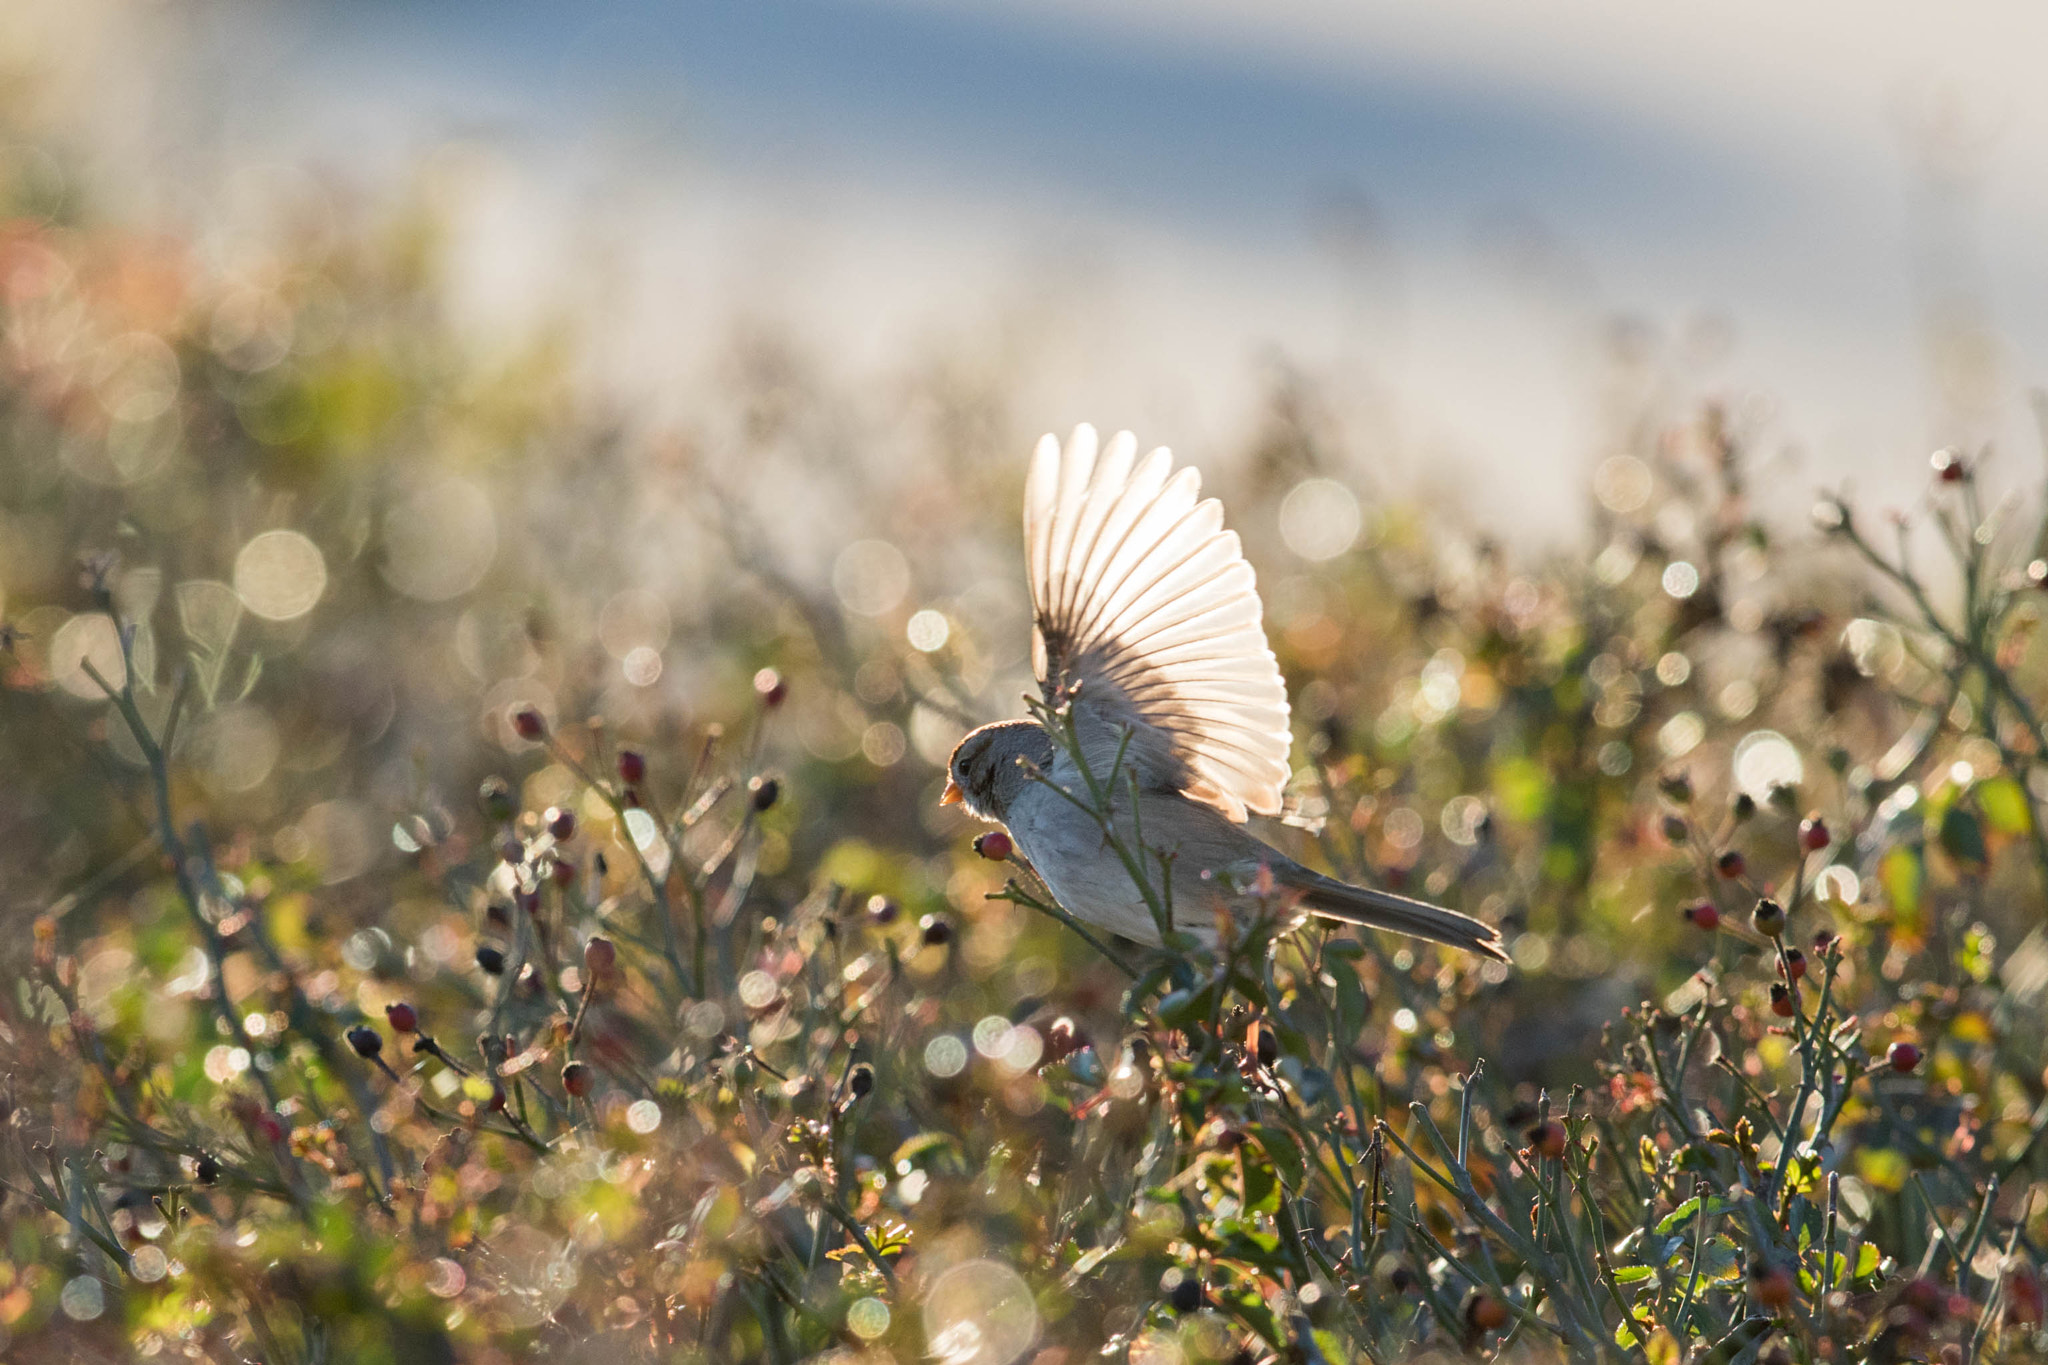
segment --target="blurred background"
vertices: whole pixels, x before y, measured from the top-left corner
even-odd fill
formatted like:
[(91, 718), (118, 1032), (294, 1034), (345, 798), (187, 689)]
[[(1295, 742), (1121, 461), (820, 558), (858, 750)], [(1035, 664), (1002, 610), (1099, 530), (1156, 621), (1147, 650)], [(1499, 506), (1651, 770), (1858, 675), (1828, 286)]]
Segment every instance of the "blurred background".
[(54, 71), (94, 197), (122, 214), (195, 232), (224, 265), (269, 214), (334, 212), (333, 199), (431, 192), (454, 239), (443, 286), (460, 326), (488, 339), (546, 329), (574, 336), (577, 375), (648, 426), (684, 420), (729, 381), (736, 335), (787, 347), (864, 420), (886, 423), (908, 376), (1000, 366), (1019, 430), (1131, 426), (1208, 464), (1243, 444), (1278, 388), (1306, 379), (1347, 433), (1352, 476), (1399, 491), (1437, 483), (1492, 533), (1548, 544), (1583, 520), (1585, 475), (1615, 442), (1616, 384), (1671, 383), (1764, 409), (1799, 482), (1899, 497), (1933, 443), (2034, 440), (2025, 396), (2048, 346), (2041, 240), (2048, 193), (2028, 170), (2048, 157), (2048, 105), (2029, 62), (2048, 22), (2034, 6), (1970, 0), (1929, 16), (1909, 3), (1738, 4), (1685, 14), (1595, 0), (1532, 9), (1500, 0), (1413, 7), (1340, 3), (780, 0), (737, 6), (635, 0), (293, 4), (22, 0), (9, 21), (17, 61)]

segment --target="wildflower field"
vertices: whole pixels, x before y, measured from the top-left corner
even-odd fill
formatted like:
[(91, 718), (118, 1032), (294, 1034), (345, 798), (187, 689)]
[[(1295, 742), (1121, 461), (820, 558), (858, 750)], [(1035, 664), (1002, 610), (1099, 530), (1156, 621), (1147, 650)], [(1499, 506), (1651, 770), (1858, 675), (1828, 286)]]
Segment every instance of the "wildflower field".
[(1036, 418), (1007, 404), (1000, 368), (939, 367), (856, 405), (772, 335), (736, 339), (730, 383), (683, 427), (649, 432), (578, 384), (572, 343), (545, 335), (480, 347), (441, 314), (445, 245), (427, 202), (355, 206), (275, 234), (233, 270), (189, 241), (103, 222), (26, 156), (0, 177), (0, 1346), (7, 1361), (381, 1362), (935, 1360), (955, 1365), (1456, 1360), (2031, 1360), (2048, 1356), (2042, 1269), (2048, 1238), (2048, 649), (2048, 516), (2032, 451), (1937, 453), (1920, 504), (1895, 513), (1832, 499), (1753, 458), (1782, 434), (1709, 396), (1645, 400), (1614, 415), (1611, 448), (1586, 452), (1591, 532), (1573, 551), (1532, 558), (1355, 485), (1345, 429), (1291, 380), (1245, 448), (1197, 455), (1246, 538), (1295, 705), (1296, 773), (1276, 842), (1344, 878), (1419, 894), (1500, 925), (1514, 965), (1272, 916), (1228, 925), (1216, 951), (1086, 943), (1050, 915), (1032, 874), (938, 802), (947, 748), (971, 724), (1019, 713), (1029, 645), (1016, 510)]

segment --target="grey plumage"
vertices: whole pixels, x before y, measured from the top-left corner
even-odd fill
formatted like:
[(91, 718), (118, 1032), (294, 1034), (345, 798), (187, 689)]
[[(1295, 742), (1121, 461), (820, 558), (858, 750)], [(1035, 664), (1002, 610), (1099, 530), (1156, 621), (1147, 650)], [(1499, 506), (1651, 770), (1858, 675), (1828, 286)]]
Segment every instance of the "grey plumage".
[[(1292, 740), (1284, 685), (1266, 639), (1253, 574), (1214, 499), (1198, 501), (1199, 477), (1160, 448), (1140, 461), (1128, 432), (1115, 437), (1098, 462), (1095, 433), (1084, 425), (1063, 450), (1051, 436), (1039, 443), (1027, 488), (1025, 527), (1034, 615), (1034, 663), (1049, 704), (1064, 705), (1089, 773), (1103, 781), (1122, 762), (1110, 813), (1122, 843), (1167, 855), (1174, 929), (1213, 939), (1220, 912), (1248, 913), (1260, 899), (1289, 901), (1324, 917), (1421, 937), (1505, 960), (1496, 932), (1482, 922), (1426, 903), (1336, 881), (1289, 858), (1243, 828), (1248, 813), (1279, 813)], [(1158, 929), (1140, 891), (1095, 819), (1046, 783), (1085, 797), (1083, 774), (1036, 721), (1015, 720), (982, 727), (963, 738), (951, 758), (947, 795), (980, 819), (1006, 824), (1020, 851), (1071, 915), (1142, 942), (1158, 943)]]

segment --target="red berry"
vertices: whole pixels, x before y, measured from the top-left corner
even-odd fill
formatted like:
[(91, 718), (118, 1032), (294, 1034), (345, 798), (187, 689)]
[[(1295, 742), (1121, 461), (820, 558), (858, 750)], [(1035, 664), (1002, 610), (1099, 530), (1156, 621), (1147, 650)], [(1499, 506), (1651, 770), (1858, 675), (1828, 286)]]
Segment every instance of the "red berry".
[(1921, 1049), (1913, 1042), (1901, 1040), (1891, 1044), (1887, 1052), (1887, 1061), (1894, 1071), (1901, 1074), (1908, 1074), (1917, 1069), (1922, 1057)]
[(268, 1143), (275, 1145), (284, 1141), (287, 1131), (281, 1119), (273, 1113), (264, 1113), (255, 1122), (256, 1133)]
[(1791, 1301), (1795, 1284), (1793, 1278), (1785, 1269), (1760, 1262), (1750, 1268), (1750, 1283), (1753, 1296), (1760, 1306), (1774, 1310), (1783, 1308)]
[(629, 785), (636, 785), (644, 780), (646, 772), (645, 758), (639, 752), (632, 750), (622, 750), (617, 754), (616, 767), (620, 780)]
[(546, 735), (547, 728), (545, 719), (537, 708), (530, 706), (521, 706), (514, 709), (511, 716), (511, 723), (516, 734), (523, 739), (533, 742), (541, 741)]
[(493, 1112), (501, 1112), (505, 1110), (507, 1103), (506, 1091), (501, 1086), (495, 1086), (489, 1100), (489, 1109)]
[(416, 1031), (418, 1024), (418, 1015), (414, 1006), (406, 1002), (393, 1002), (385, 1007), (387, 1021), (395, 1032), (403, 1034)]
[(1961, 453), (1951, 448), (1945, 448), (1934, 452), (1930, 459), (1930, 464), (1937, 478), (1943, 483), (1957, 483), (1963, 481), (1969, 474), (1968, 466)]
[(1477, 1331), (1486, 1332), (1497, 1330), (1506, 1324), (1509, 1316), (1505, 1305), (1489, 1294), (1477, 1293), (1468, 1303), (1465, 1316), (1469, 1325)]
[(754, 675), (753, 686), (762, 705), (771, 709), (779, 706), (786, 700), (788, 692), (787, 684), (774, 668), (763, 668)]
[(1010, 835), (1000, 830), (991, 830), (981, 834), (973, 842), (974, 851), (987, 859), (998, 862), (1005, 861), (1012, 855), (1013, 845)]
[(594, 978), (608, 974), (616, 966), (617, 954), (614, 942), (604, 936), (593, 936), (586, 944), (584, 952), (584, 964), (586, 971)]
[(1787, 948), (1777, 965), (1778, 974), (1792, 982), (1797, 982), (1806, 975), (1808, 967), (1805, 954), (1797, 948)]
[(1814, 852), (1827, 848), (1831, 840), (1830, 832), (1821, 816), (1814, 814), (1803, 821), (1799, 830), (1800, 848), (1806, 852)]
[(1744, 856), (1738, 851), (1730, 849), (1720, 854), (1715, 862), (1720, 875), (1731, 880), (1741, 878), (1746, 870), (1746, 862)]
[(580, 1098), (588, 1095), (595, 1086), (595, 1074), (592, 1068), (583, 1062), (573, 1061), (564, 1066), (561, 1077), (565, 1091), (571, 1096)]
[(566, 841), (572, 838), (575, 832), (577, 821), (573, 810), (557, 807), (550, 807), (545, 814), (545, 821), (550, 834), (558, 841)]
[(1796, 1007), (1790, 990), (1784, 983), (1774, 982), (1770, 988), (1770, 1007), (1773, 1014), (1783, 1018), (1792, 1018), (1796, 1013)]
[(1541, 1157), (1551, 1160), (1561, 1159), (1567, 1151), (1567, 1135), (1564, 1126), (1555, 1120), (1548, 1120), (1531, 1127), (1525, 1136), (1530, 1147)]
[(1718, 928), (1720, 915), (1716, 906), (1710, 902), (1703, 901), (1687, 906), (1683, 912), (1684, 918), (1703, 931), (1712, 931)]

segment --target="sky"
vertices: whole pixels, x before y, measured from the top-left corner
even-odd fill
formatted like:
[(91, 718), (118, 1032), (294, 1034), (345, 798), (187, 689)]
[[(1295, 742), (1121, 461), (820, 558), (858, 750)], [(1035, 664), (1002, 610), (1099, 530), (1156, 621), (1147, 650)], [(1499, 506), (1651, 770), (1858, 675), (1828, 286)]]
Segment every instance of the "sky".
[[(1133, 427), (1196, 458), (1242, 445), (1279, 363), (1318, 379), (1359, 440), (1348, 472), (1370, 490), (1454, 488), (1488, 530), (1545, 538), (1583, 516), (1585, 475), (1612, 447), (1615, 319), (1628, 319), (1677, 390), (1754, 411), (1804, 493), (1845, 483), (1874, 498), (1909, 497), (1938, 441), (1995, 439), (2014, 479), (2039, 459), (2024, 397), (2048, 364), (2048, 273), (2035, 246), (2048, 222), (2048, 102), (2029, 63), (2048, 36), (2039, 8), (1968, 0), (1934, 9), (1886, 0), (1664, 7), (1605, 0), (1447, 0), (1426, 6), (1308, 0), (746, 0), (332, 0), (289, 8), (219, 0), (99, 35), (148, 77), (105, 113), (109, 139), (142, 165), (196, 168), (155, 191), (198, 220), (287, 167), (397, 183), (424, 163), (461, 167), (465, 244), (456, 288), (481, 335), (574, 307), (593, 343), (592, 372), (651, 417), (678, 416), (713, 373), (736, 321), (787, 328), (857, 386), (931, 354), (981, 350), (1013, 357), (1019, 420)], [(1988, 389), (1960, 401), (1932, 377), (1926, 325), (1936, 304), (1997, 337)]]

